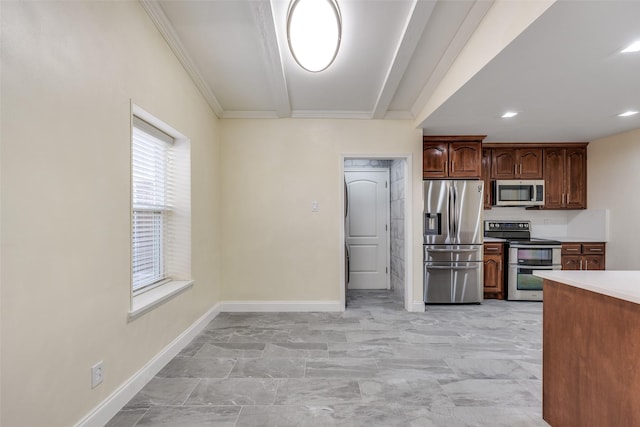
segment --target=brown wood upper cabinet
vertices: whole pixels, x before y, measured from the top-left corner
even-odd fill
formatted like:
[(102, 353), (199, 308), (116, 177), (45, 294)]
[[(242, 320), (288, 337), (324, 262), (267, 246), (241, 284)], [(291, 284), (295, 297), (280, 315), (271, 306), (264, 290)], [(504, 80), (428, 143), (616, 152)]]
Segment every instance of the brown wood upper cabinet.
[(558, 148), (544, 148), (545, 205), (544, 209), (585, 209), (587, 204), (586, 201), (586, 148), (582, 147), (560, 147)]
[(481, 143), (485, 136), (471, 135), (473, 136), (464, 135), (466, 136), (423, 136), (423, 179), (442, 178), (481, 178), (482, 148)]
[(491, 177), (491, 148), (482, 148), (482, 178), (484, 182), (484, 209), (492, 209), (492, 200)]
[(491, 173), (491, 179), (543, 179), (543, 152), (542, 148), (492, 148)]

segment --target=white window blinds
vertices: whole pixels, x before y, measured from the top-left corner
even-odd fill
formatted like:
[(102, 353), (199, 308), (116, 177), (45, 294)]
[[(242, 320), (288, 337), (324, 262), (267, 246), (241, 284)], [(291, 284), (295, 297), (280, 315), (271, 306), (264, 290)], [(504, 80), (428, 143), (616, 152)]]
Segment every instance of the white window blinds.
[(171, 147), (174, 142), (173, 138), (149, 124), (134, 116), (133, 121), (132, 170), (132, 204), (133, 208), (132, 229), (132, 292), (139, 291), (148, 286), (153, 285), (168, 278), (167, 265), (167, 254), (170, 244), (168, 240), (172, 231), (171, 220), (173, 205), (173, 181), (174, 174)]

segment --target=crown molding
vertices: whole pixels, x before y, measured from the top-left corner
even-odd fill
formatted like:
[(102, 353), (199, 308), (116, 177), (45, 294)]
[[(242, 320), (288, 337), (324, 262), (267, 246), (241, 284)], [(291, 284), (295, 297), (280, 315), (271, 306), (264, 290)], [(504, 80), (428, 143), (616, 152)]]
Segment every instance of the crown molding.
[(278, 113), (279, 112), (266, 110), (267, 111), (231, 111), (227, 110), (222, 114), (221, 118), (226, 119), (274, 119), (281, 118)]
[(171, 49), (207, 102), (217, 116), (222, 118), (224, 111), (222, 107), (208, 85), (200, 72), (182, 44), (172, 25), (160, 5), (156, 0), (139, 0), (139, 2), (159, 31)]
[(323, 110), (293, 110), (291, 116), (293, 118), (325, 119), (372, 119), (372, 111), (345, 111)]

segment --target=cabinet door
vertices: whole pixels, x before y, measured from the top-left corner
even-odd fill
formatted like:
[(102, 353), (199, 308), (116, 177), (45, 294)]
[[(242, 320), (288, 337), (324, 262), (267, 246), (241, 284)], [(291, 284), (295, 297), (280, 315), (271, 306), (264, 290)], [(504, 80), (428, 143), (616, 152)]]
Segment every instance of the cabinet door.
[(481, 178), (481, 161), (482, 159), (481, 144), (479, 143), (453, 142), (449, 144), (449, 177), (460, 178)]
[(605, 270), (605, 266), (604, 255), (583, 255), (583, 261), (582, 270)]
[(491, 186), (491, 149), (485, 148), (482, 151), (482, 178), (484, 181), (484, 209), (491, 209), (492, 205), (491, 200), (492, 191)]
[(523, 179), (542, 179), (543, 175), (543, 156), (542, 149), (538, 148), (528, 148), (524, 149), (518, 149), (516, 160), (518, 163), (518, 170), (517, 177)]
[(502, 269), (502, 255), (485, 255), (484, 260), (484, 285), (483, 289), (485, 293), (498, 293), (502, 294), (503, 290)]
[(566, 149), (565, 172), (565, 207), (569, 209), (586, 209), (586, 149), (582, 148), (570, 148)]
[(514, 179), (517, 165), (516, 156), (516, 150), (507, 148), (503, 149), (499, 148), (492, 148), (491, 169), (491, 179)]
[(449, 161), (448, 154), (448, 143), (444, 142), (423, 142), (423, 178), (427, 179), (430, 178), (444, 178), (448, 177), (448, 165)]
[(564, 207), (565, 157), (565, 150), (560, 148), (544, 148), (544, 166), (545, 188), (545, 201), (544, 208), (549, 209), (559, 209)]
[(581, 255), (562, 255), (561, 258), (562, 270), (581, 270)]

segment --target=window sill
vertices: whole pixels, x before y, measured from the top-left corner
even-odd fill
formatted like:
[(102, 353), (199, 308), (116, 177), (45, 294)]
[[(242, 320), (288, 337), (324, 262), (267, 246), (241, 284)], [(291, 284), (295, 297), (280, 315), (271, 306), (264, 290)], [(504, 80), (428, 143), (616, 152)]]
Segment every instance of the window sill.
[(194, 282), (192, 281), (172, 281), (153, 289), (133, 297), (131, 309), (128, 314), (128, 321), (134, 320), (149, 311), (178, 295), (185, 291), (193, 286)]

